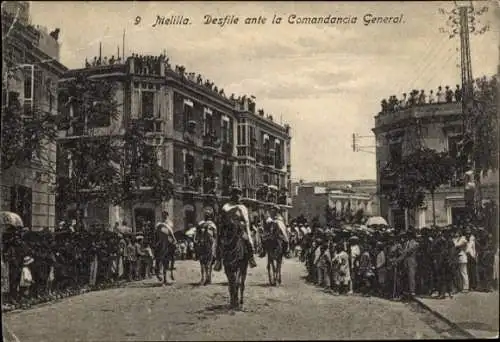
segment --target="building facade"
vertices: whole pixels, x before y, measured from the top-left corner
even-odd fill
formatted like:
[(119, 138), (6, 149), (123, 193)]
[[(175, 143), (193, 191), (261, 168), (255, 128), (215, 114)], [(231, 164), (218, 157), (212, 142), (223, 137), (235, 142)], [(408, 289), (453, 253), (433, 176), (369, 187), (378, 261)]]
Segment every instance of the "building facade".
[[(49, 33), (46, 28), (32, 25), (30, 21), (29, 3), (22, 1), (13, 1), (2, 4), (2, 30), (3, 34), (2, 69), (3, 73), (2, 100), (2, 112), (10, 102), (19, 101), (21, 106), (24, 119), (29, 121), (34, 114), (42, 112), (57, 116), (57, 83), (60, 76), (67, 70), (59, 61), (58, 29)], [(55, 225), (55, 195), (53, 189), (53, 182), (55, 178), (56, 146), (55, 142), (48, 142), (44, 147), (45, 152), (43, 158), (33, 155), (30, 161), (1, 170), (1, 210), (12, 211), (20, 215), (25, 225), (35, 230), (47, 228), (53, 229)]]
[[(383, 173), (384, 168), (392, 161), (397, 161), (410, 152), (417, 146), (424, 146), (440, 152), (446, 151), (453, 157), (457, 156), (459, 143), (462, 138), (462, 106), (460, 102), (451, 102), (445, 103), (428, 103), (405, 108), (401, 108), (390, 112), (381, 112), (375, 118), (375, 126), (373, 130), (376, 136), (376, 143), (377, 183), (379, 192), (383, 192), (385, 186), (394, 186), (394, 179), (384, 178)], [(456, 223), (465, 215), (463, 172), (457, 171), (450, 183), (442, 186), (436, 190), (435, 199), (436, 225), (441, 226)], [(390, 225), (401, 228), (413, 225), (418, 228), (433, 225), (432, 205), (430, 195), (427, 195), (423, 206), (412, 212), (402, 210), (394, 203), (389, 203), (387, 199), (380, 197), (380, 212)]]
[(376, 206), (376, 197), (374, 194), (357, 189), (347, 184), (341, 187), (337, 186), (331, 188), (307, 183), (303, 183), (295, 185), (295, 192), (293, 198), (293, 209), (290, 210), (291, 217), (298, 217), (303, 214), (309, 221), (318, 216), (320, 224), (326, 224), (326, 209), (334, 210), (339, 216), (349, 210), (352, 216), (357, 210), (362, 209), (366, 215), (372, 215), (376, 214), (373, 210)]
[[(154, 222), (160, 219), (162, 210), (167, 210), (171, 215), (176, 230), (185, 229), (202, 219), (204, 210), (211, 207), (216, 213), (228, 198), (231, 185), (238, 184), (243, 188), (245, 202), (253, 207), (252, 213), (265, 203), (258, 200), (255, 189), (257, 173), (252, 173), (243, 168), (247, 156), (240, 148), (250, 146), (246, 130), (240, 129), (240, 122), (250, 121), (255, 122), (251, 127), (258, 133), (262, 126), (274, 133), (278, 128), (259, 117), (248, 108), (249, 101), (245, 97), (236, 99), (233, 95), (229, 98), (211, 82), (194, 73), (188, 73), (183, 66), (171, 67), (164, 55), (142, 57), (134, 55), (123, 60), (113, 57), (106, 62), (86, 63), (86, 67), (68, 71), (60, 83), (62, 88), (65, 80), (84, 74), (91, 78), (103, 78), (116, 84), (116, 100), (120, 105), (118, 117), (105, 120), (100, 123), (71, 118), (72, 123), (61, 132), (60, 145), (71, 139), (92, 136), (121, 135), (130, 120), (140, 120), (146, 124), (148, 144), (156, 149), (159, 165), (173, 173), (175, 189), (173, 198), (165, 203), (152, 198), (148, 203), (125, 203), (116, 207), (103, 203), (89, 205), (84, 214), (89, 219), (108, 224), (124, 220), (135, 229), (142, 220)], [(253, 169), (256, 169), (256, 156), (247, 155), (249, 160), (253, 159)], [(282, 139), (283, 148), (289, 140)], [(65, 116), (73, 116), (71, 109)], [(277, 197), (273, 203), (279, 203)], [(283, 127), (283, 132), (289, 131)]]

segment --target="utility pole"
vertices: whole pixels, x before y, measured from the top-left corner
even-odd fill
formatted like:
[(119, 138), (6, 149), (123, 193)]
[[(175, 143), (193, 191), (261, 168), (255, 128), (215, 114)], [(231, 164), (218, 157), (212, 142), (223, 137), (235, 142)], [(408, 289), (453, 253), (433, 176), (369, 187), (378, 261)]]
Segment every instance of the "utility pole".
[(477, 218), (481, 205), (480, 182), (480, 170), (476, 169), (476, 162), (473, 152), (473, 146), (475, 142), (475, 132), (474, 117), (476, 114), (474, 111), (474, 92), (471, 59), (470, 36), (471, 33), (478, 35), (483, 34), (490, 29), (488, 24), (478, 29), (479, 23), (478, 18), (489, 10), (486, 6), (478, 10), (474, 9), (472, 1), (455, 1), (455, 8), (448, 12), (441, 9), (438, 11), (442, 14), (448, 14), (448, 19), (447, 24), (450, 28), (448, 31), (441, 27), (440, 32), (445, 33), (450, 33), (449, 38), (451, 39), (458, 35), (460, 39), (460, 45), (462, 96), (462, 130), (464, 151), (467, 155), (467, 162), (465, 166), (465, 180), (464, 197), (469, 214), (471, 218)]

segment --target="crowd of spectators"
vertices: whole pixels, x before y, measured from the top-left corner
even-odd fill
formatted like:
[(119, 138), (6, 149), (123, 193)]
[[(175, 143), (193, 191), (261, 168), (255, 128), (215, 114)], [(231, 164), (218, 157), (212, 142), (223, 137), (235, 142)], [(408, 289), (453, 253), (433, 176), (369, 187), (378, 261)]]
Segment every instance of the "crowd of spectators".
[(436, 91), (431, 90), (427, 93), (423, 90), (413, 90), (409, 93), (403, 93), (401, 98), (398, 99), (396, 95), (392, 95), (387, 99), (383, 99), (381, 102), (381, 114), (395, 112), (402, 109), (428, 104), (461, 102), (462, 98), (462, 92), (460, 85), (456, 85), (455, 90), (448, 86), (443, 87), (439, 86)]
[(389, 299), (398, 300), (408, 296), (428, 296), (442, 299), (460, 292), (498, 290), (498, 266), (499, 251), (492, 239), (492, 235), (482, 228), (468, 224), (464, 226), (450, 226), (442, 228), (425, 228), (418, 230), (411, 229), (397, 233), (392, 229), (376, 230), (365, 229), (353, 230), (313, 229), (312, 233), (303, 236), (301, 242), (302, 251), (301, 256), (308, 270), (308, 280), (337, 294), (346, 294), (359, 293), (366, 296), (374, 295)]

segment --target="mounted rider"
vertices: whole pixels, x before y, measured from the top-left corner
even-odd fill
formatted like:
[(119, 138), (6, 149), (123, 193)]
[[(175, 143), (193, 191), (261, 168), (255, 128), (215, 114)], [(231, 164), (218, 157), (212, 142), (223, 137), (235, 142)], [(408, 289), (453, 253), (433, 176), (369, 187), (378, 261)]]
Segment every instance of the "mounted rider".
[(167, 234), (171, 243), (175, 244), (178, 242), (177, 241), (174, 234), (173, 227), (173, 223), (171, 219), (170, 220), (169, 215), (167, 211), (163, 211), (162, 214), (162, 219), (156, 226), (156, 232), (159, 233), (161, 232)]
[[(272, 227), (278, 228), (277, 231), (279, 235), (277, 236), (283, 241), (283, 251), (285, 255), (288, 251), (289, 243), (289, 239), (286, 226), (283, 217), (280, 213), (281, 208), (277, 205), (273, 205), (269, 210), (270, 216), (266, 220), (264, 226), (264, 235), (262, 239), (264, 240), (269, 237), (269, 233), (271, 232)], [(265, 250), (264, 248), (259, 256), (264, 258), (265, 254)]]
[(241, 189), (237, 187), (233, 187), (231, 190), (231, 196), (229, 202), (224, 205), (221, 210), (222, 219), (222, 223), (218, 230), (216, 263), (213, 269), (217, 271), (221, 270), (222, 264), (222, 247), (220, 243), (220, 237), (222, 236), (222, 232), (226, 227), (228, 225), (238, 224), (242, 230), (243, 238), (250, 253), (249, 265), (252, 269), (257, 266), (254, 257), (254, 248), (250, 230), (250, 224), (248, 210), (245, 205), (240, 203), (242, 193)]
[(204, 220), (201, 220), (198, 224), (196, 228), (196, 232), (194, 236), (194, 240), (195, 248), (197, 248), (198, 237), (199, 237), (202, 231), (202, 230), (206, 230), (212, 237), (217, 237), (217, 227), (213, 220), (213, 216), (214, 216), (213, 210), (207, 209), (204, 212)]

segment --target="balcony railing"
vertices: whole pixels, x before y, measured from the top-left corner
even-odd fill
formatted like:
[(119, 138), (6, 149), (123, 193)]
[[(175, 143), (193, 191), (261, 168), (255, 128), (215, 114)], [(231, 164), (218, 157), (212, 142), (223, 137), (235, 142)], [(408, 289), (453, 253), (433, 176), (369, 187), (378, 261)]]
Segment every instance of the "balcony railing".
[(187, 191), (199, 192), (201, 191), (202, 183), (202, 179), (200, 175), (197, 175), (193, 173), (188, 172), (184, 174), (184, 184), (183, 189)]
[(203, 183), (203, 193), (206, 194), (216, 195), (217, 194), (218, 182), (218, 177), (216, 176), (208, 176), (204, 178)]
[(212, 134), (205, 134), (203, 137), (203, 147), (204, 147), (212, 149), (217, 149), (221, 146), (220, 141), (216, 135)]
[(274, 166), (274, 159), (273, 155), (269, 154), (268, 154), (264, 155), (264, 157), (263, 164), (267, 166)]
[(161, 119), (157, 118), (145, 118), (143, 121), (144, 132), (153, 133), (162, 132), (162, 125), (163, 123)]
[(230, 142), (223, 142), (222, 145), (222, 152), (226, 154), (231, 155), (233, 154), (233, 144)]

